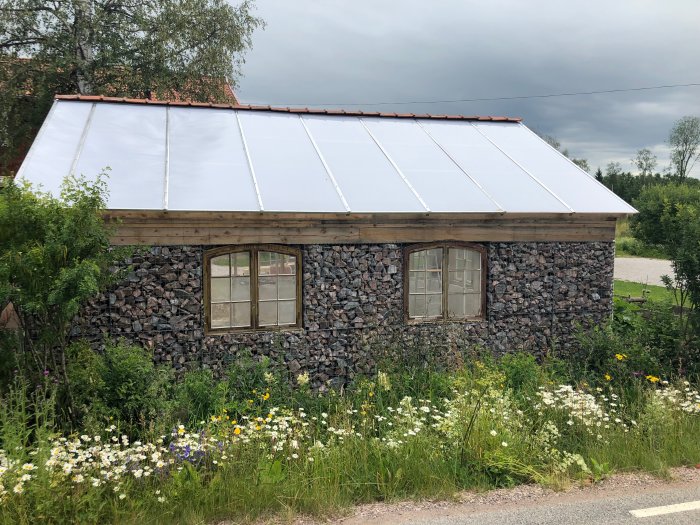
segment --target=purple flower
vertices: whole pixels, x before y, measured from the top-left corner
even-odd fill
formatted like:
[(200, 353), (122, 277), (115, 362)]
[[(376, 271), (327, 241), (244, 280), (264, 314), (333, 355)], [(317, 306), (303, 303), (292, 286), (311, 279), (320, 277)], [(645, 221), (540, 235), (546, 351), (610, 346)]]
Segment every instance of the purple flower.
[(48, 369), (45, 369), (43, 372), (44, 377), (50, 376), (49, 375), (50, 373)]

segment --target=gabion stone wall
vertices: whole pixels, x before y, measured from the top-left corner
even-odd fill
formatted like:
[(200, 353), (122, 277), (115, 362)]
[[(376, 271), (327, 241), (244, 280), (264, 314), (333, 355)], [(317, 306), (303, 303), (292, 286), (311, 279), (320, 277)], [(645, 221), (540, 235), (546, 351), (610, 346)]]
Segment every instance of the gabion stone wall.
[(303, 299), (303, 328), (279, 332), (253, 332), (211, 336), (204, 335), (202, 263), (205, 246), (173, 246), (134, 250), (134, 256), (125, 261), (126, 274), (119, 284), (90, 302), (76, 321), (72, 336), (88, 338), (98, 348), (106, 336), (123, 337), (152, 350), (156, 361), (171, 363), (178, 371), (202, 366), (220, 373), (245, 350), (284, 363), (293, 374), (308, 371), (317, 387), (349, 381), (358, 373), (371, 373), (379, 356), (392, 352), (397, 359), (433, 358), (438, 349), (446, 349), (445, 358), (468, 346), (480, 345), (498, 353), (525, 349), (536, 354), (551, 350), (567, 352), (573, 349), (576, 328), (603, 323), (611, 314), (614, 247), (612, 242), (535, 242), (531, 243), (489, 243), (488, 248), (487, 318), (480, 322), (405, 323), (403, 307), (403, 247), (393, 244), (369, 245), (302, 245)]

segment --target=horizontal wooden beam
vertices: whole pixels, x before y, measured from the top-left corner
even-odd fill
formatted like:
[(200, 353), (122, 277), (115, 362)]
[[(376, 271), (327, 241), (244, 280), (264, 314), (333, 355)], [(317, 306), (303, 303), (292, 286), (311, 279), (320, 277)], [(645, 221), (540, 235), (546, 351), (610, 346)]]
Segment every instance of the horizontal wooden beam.
[(615, 217), (589, 214), (557, 214), (553, 216), (498, 214), (450, 214), (449, 218), (441, 214), (388, 214), (382, 215), (310, 214), (209, 214), (201, 212), (171, 214), (167, 212), (127, 212), (123, 217), (113, 211), (106, 217), (117, 225), (112, 243), (120, 245), (144, 244), (149, 245), (210, 245), (267, 243), (304, 244), (393, 243), (405, 243), (449, 240), (483, 242), (526, 241), (612, 241), (615, 235)]

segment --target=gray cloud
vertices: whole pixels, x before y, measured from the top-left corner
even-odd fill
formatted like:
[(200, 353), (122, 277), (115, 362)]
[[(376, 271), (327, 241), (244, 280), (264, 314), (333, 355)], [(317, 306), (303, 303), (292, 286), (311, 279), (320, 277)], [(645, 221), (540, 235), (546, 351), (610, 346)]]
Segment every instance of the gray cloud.
[[(345, 106), (354, 103), (501, 97), (700, 82), (700, 30), (700, 4), (695, 0), (631, 0), (572, 2), (505, 0), (478, 1), (356, 0), (258, 0), (257, 14), (267, 21), (267, 28), (254, 34), (254, 49), (248, 54), (237, 93), (243, 102), (289, 105), (328, 105), (374, 110), (521, 116), (532, 129), (556, 136), (572, 155), (587, 158), (594, 169), (615, 160), (630, 168), (630, 159), (639, 148), (648, 147), (658, 154), (661, 168), (668, 164), (667, 135), (674, 121), (685, 115), (700, 115), (700, 87), (557, 98), (430, 104)], [(700, 166), (696, 166), (694, 176), (700, 176)]]

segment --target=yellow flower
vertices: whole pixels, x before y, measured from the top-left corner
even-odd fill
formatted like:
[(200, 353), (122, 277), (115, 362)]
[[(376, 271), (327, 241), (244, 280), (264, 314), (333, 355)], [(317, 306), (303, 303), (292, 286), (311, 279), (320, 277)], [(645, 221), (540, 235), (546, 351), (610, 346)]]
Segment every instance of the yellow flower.
[(627, 354), (617, 353), (616, 352), (615, 357), (618, 361), (623, 361), (627, 358)]
[(183, 435), (185, 433), (185, 429), (183, 425), (179, 425), (178, 428), (177, 432), (179, 435)]
[(255, 429), (258, 431), (261, 430), (261, 426), (260, 425), (256, 425)]
[(262, 397), (263, 400), (266, 401), (270, 398), (270, 393), (268, 392), (266, 392)]
[(654, 383), (658, 382), (660, 379), (661, 378), (651, 375), (647, 375), (646, 378), (649, 382)]
[(234, 434), (237, 435), (239, 435), (241, 433), (241, 429), (239, 428), (235, 428), (234, 430)]
[(373, 397), (374, 395), (374, 393), (373, 392), (369, 392), (369, 397)]
[(607, 373), (604, 376), (604, 377), (606, 381), (610, 381), (612, 380), (612, 376)]

